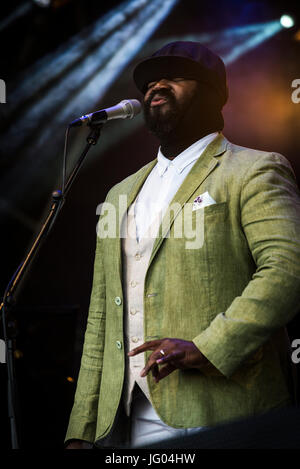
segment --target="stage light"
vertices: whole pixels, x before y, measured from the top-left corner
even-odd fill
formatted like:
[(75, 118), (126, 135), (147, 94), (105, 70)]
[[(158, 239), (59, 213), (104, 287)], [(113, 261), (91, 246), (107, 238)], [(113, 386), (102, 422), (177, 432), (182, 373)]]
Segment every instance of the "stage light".
[(271, 22), (257, 24), (258, 29), (247, 37), (249, 27), (247, 25), (245, 28), (245, 35), (243, 38), (242, 30), (240, 30), (240, 34), (243, 40), (240, 44), (237, 37), (234, 45), (234, 42), (230, 49), (222, 54), (222, 57), (226, 65), (228, 65), (234, 62), (241, 56), (245, 54), (251, 50), (257, 47), (268, 39), (277, 34), (281, 29), (279, 21), (269, 21)]
[(285, 14), (281, 16), (280, 20), (281, 26), (285, 28), (289, 28), (293, 27), (295, 23), (293, 17), (289, 15)]
[[(1, 107), (0, 112), (0, 123), (4, 125), (10, 116), (15, 115), (14, 123), (0, 139), (1, 149), (7, 161), (11, 156), (17, 160), (16, 155), (22, 152), (22, 157), (14, 165), (11, 170), (1, 177), (2, 191), (8, 190), (11, 201), (21, 200), (22, 194), (26, 191), (25, 187), (33, 181), (39, 179), (38, 185), (45, 190), (45, 183), (41, 181), (39, 170), (53, 159), (54, 148), (58, 148), (59, 142), (54, 142), (53, 135), (62, 135), (68, 122), (84, 112), (93, 111), (95, 105), (118, 78), (122, 80), (122, 73), (159, 26), (169, 14), (178, 0), (126, 0), (87, 28), (70, 39), (56, 50), (35, 63), (19, 77), (10, 93), (8, 103), (5, 104), (5, 118), (1, 119)], [(45, 151), (46, 143), (51, 140), (51, 151)], [(43, 153), (43, 158), (36, 162), (35, 154)], [(20, 184), (11, 184), (11, 179), (22, 180)], [(46, 181), (50, 181), (48, 172)]]
[(7, 17), (0, 21), (0, 31), (1, 31), (23, 16), (24, 16), (31, 11), (32, 7), (32, 2), (28, 1), (26, 1), (19, 6)]
[(295, 33), (294, 38), (295, 40), (300, 41), (300, 29)]
[(34, 4), (35, 3), (39, 6), (43, 8), (45, 8), (50, 7), (51, 3), (51, 0), (34, 0)]
[(55, 9), (65, 6), (66, 4), (71, 2), (73, 0), (33, 0), (34, 3), (43, 8), (47, 8), (51, 7)]

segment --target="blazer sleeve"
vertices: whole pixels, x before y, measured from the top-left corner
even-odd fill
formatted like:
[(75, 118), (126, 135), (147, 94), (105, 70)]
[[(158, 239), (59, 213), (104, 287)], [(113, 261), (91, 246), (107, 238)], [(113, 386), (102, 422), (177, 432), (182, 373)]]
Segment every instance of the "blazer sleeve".
[(72, 439), (77, 439), (90, 442), (94, 442), (95, 437), (99, 395), (101, 379), (105, 334), (105, 279), (103, 265), (102, 241), (97, 237), (96, 254), (95, 254), (93, 282), (87, 324), (81, 361), (81, 365), (78, 379), (74, 402), (65, 439), (65, 443)]
[(245, 235), (254, 260), (256, 264), (256, 271), (240, 296), (236, 297), (226, 311), (219, 313), (205, 330), (192, 340), (212, 364), (223, 374), (228, 377), (236, 371), (246, 358), (252, 354), (278, 329), (290, 321), (300, 308), (300, 199), (299, 192), (293, 171), (288, 161), (281, 154), (263, 153), (261, 158), (254, 163), (242, 180), (240, 195), (240, 206), (241, 228)]

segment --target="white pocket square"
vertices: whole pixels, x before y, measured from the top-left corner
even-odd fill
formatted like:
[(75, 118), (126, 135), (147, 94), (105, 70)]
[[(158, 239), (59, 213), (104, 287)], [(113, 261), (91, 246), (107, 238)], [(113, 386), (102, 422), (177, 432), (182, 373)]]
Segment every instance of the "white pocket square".
[(193, 211), (204, 207), (210, 205), (215, 204), (216, 202), (210, 195), (208, 192), (206, 192), (196, 197), (193, 202), (193, 207), (192, 209)]

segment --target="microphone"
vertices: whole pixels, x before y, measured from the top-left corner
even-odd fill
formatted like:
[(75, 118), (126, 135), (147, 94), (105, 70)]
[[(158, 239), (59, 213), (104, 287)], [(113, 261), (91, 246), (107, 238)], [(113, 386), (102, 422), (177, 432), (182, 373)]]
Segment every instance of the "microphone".
[(141, 104), (138, 100), (134, 99), (129, 100), (122, 100), (121, 102), (114, 106), (79, 117), (81, 118), (76, 119), (69, 124), (69, 127), (76, 127), (80, 126), (84, 123), (91, 124), (97, 124), (104, 123), (109, 120), (114, 119), (124, 119), (128, 118), (131, 119), (141, 112)]

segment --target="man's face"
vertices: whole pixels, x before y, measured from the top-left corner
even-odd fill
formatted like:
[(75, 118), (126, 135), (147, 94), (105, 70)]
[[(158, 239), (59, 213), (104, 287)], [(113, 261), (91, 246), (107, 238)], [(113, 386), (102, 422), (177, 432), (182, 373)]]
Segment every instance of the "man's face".
[(167, 79), (163, 78), (157, 81), (149, 83), (144, 98), (144, 113), (146, 125), (158, 138), (163, 138), (171, 134), (178, 126), (193, 102), (197, 92), (198, 86), (197, 80), (191, 80), (180, 78)]

